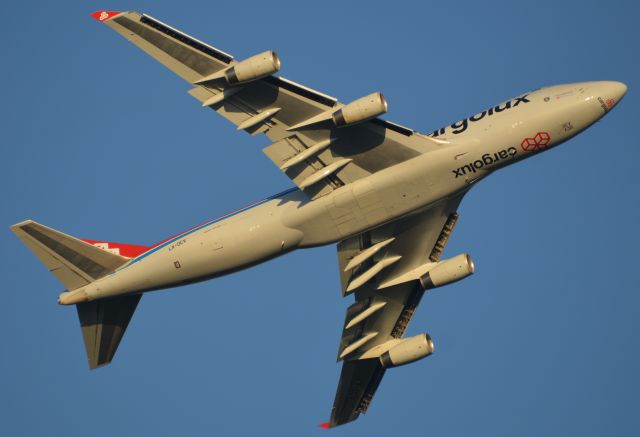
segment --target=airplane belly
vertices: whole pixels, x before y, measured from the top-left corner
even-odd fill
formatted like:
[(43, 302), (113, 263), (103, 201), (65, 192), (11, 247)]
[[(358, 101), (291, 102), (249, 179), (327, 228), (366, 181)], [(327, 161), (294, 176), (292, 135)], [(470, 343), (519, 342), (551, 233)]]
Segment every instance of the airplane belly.
[(282, 224), (279, 215), (275, 211), (259, 211), (239, 216), (210, 231), (204, 231), (200, 243), (202, 250), (199, 257), (193, 254), (185, 253), (185, 264), (194, 266), (193, 276), (197, 277), (202, 276), (221, 275), (242, 269), (288, 252), (296, 247), (302, 236), (301, 232), (287, 227)]
[(141, 256), (114, 273), (91, 284), (85, 288), (91, 300), (131, 293), (155, 290), (209, 279), (246, 268), (271, 258), (276, 257), (295, 249), (302, 238), (302, 232), (282, 225), (281, 212), (274, 202), (237, 215), (177, 238), (146, 256)]
[(330, 194), (301, 206), (289, 209), (285, 215), (284, 222), (288, 226), (302, 230), (304, 237), (299, 247), (309, 247), (333, 243), (347, 238), (427, 207), (443, 198), (466, 188), (464, 181), (447, 178), (449, 167), (453, 167), (455, 151), (450, 149), (417, 157), (381, 171), (335, 190)]

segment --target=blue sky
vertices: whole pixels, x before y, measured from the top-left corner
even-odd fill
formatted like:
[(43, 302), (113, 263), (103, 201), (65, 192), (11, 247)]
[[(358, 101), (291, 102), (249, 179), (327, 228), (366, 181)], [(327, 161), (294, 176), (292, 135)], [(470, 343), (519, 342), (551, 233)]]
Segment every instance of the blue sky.
[[(640, 157), (637, 122), (640, 115), (637, 1), (435, 2), (208, 2), (30, 2), (5, 5), (1, 114), (3, 152), (0, 267), (4, 283), (0, 319), (0, 434), (9, 436), (276, 435), (436, 435), (440, 436), (637, 435), (640, 385), (640, 299), (636, 275), (640, 239), (637, 166)], [(55, 304), (62, 287), (7, 228), (28, 217), (78, 237), (147, 244), (292, 186), (261, 152), (267, 138), (249, 137), (189, 97), (187, 84), (88, 15), (98, 9), (144, 11), (241, 59), (266, 49), (276, 49), (282, 60), (282, 75), (347, 101), (379, 90), (389, 101), (388, 119), (427, 133), (525, 91), (552, 84), (593, 80), (620, 80), (630, 86), (626, 99), (599, 123), (561, 147), (501, 171), (472, 189), (460, 208), (461, 218), (446, 253), (470, 252), (477, 265), (474, 277), (426, 295), (407, 335), (428, 331), (436, 342), (436, 354), (422, 361), (387, 373), (368, 414), (353, 424), (327, 432), (316, 427), (329, 417), (340, 367), (334, 362), (345, 309), (351, 302), (340, 297), (334, 246), (297, 252), (237, 274), (212, 281), (144, 296), (112, 365), (89, 372), (75, 310)]]

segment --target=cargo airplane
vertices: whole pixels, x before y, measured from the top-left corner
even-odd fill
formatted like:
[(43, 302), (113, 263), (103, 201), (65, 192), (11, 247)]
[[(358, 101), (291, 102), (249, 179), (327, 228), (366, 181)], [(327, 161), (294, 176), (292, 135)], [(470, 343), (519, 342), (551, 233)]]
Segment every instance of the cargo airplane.
[(458, 218), (457, 209), (463, 197), (475, 184), (497, 170), (555, 147), (591, 126), (609, 112), (625, 95), (627, 88), (623, 83), (611, 81), (583, 82), (546, 87), (514, 97), (455, 123), (424, 134), (380, 118), (388, 109), (384, 96), (377, 92), (347, 103), (277, 75), (281, 64), (277, 54), (270, 50), (240, 61), (148, 15), (131, 12), (98, 11), (92, 16), (118, 33), (192, 85), (188, 94), (250, 135), (264, 134), (271, 142), (262, 151), (297, 186), (147, 247), (76, 238), (27, 219), (11, 228), (67, 289), (59, 295), (58, 303), (77, 307), (90, 369), (110, 363), (136, 307), (145, 292), (201, 281), (234, 272), (298, 249), (337, 243), (338, 266), (342, 295), (354, 300), (347, 309), (337, 354), (342, 369), (330, 417), (323, 427), (334, 427), (354, 420), (367, 410), (386, 370), (425, 358), (434, 352), (434, 343), (426, 333), (406, 338), (404, 333), (425, 292), (468, 277), (475, 269), (468, 253), (442, 259), (442, 253)]

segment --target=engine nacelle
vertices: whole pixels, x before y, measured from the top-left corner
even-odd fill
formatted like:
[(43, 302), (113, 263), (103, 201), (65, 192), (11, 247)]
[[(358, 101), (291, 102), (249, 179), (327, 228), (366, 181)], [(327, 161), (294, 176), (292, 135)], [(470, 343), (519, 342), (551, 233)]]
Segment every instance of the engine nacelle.
[(416, 361), (431, 355), (434, 351), (434, 345), (431, 338), (428, 334), (425, 333), (406, 339), (394, 346), (380, 356), (380, 362), (384, 368), (396, 367)]
[(468, 254), (461, 254), (451, 258), (440, 262), (425, 275), (420, 278), (421, 285), (426, 289), (438, 287), (458, 281), (467, 277), (474, 273), (474, 264), (471, 258)]
[(387, 112), (387, 101), (381, 93), (377, 92), (356, 100), (344, 106), (333, 114), (332, 118), (336, 126), (340, 127), (359, 123), (376, 117)]
[(226, 81), (230, 84), (235, 84), (249, 82), (271, 75), (279, 71), (281, 65), (280, 60), (276, 53), (272, 51), (266, 51), (239, 62), (225, 71), (224, 74)]

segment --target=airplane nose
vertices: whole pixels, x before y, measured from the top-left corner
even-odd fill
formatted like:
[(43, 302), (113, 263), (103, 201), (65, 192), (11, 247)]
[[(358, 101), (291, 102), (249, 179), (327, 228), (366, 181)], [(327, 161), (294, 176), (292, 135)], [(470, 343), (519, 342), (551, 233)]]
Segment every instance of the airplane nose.
[(601, 86), (601, 96), (604, 101), (609, 108), (611, 108), (619, 102), (623, 98), (626, 93), (628, 88), (624, 83), (615, 81), (609, 81), (607, 82), (603, 82)]

